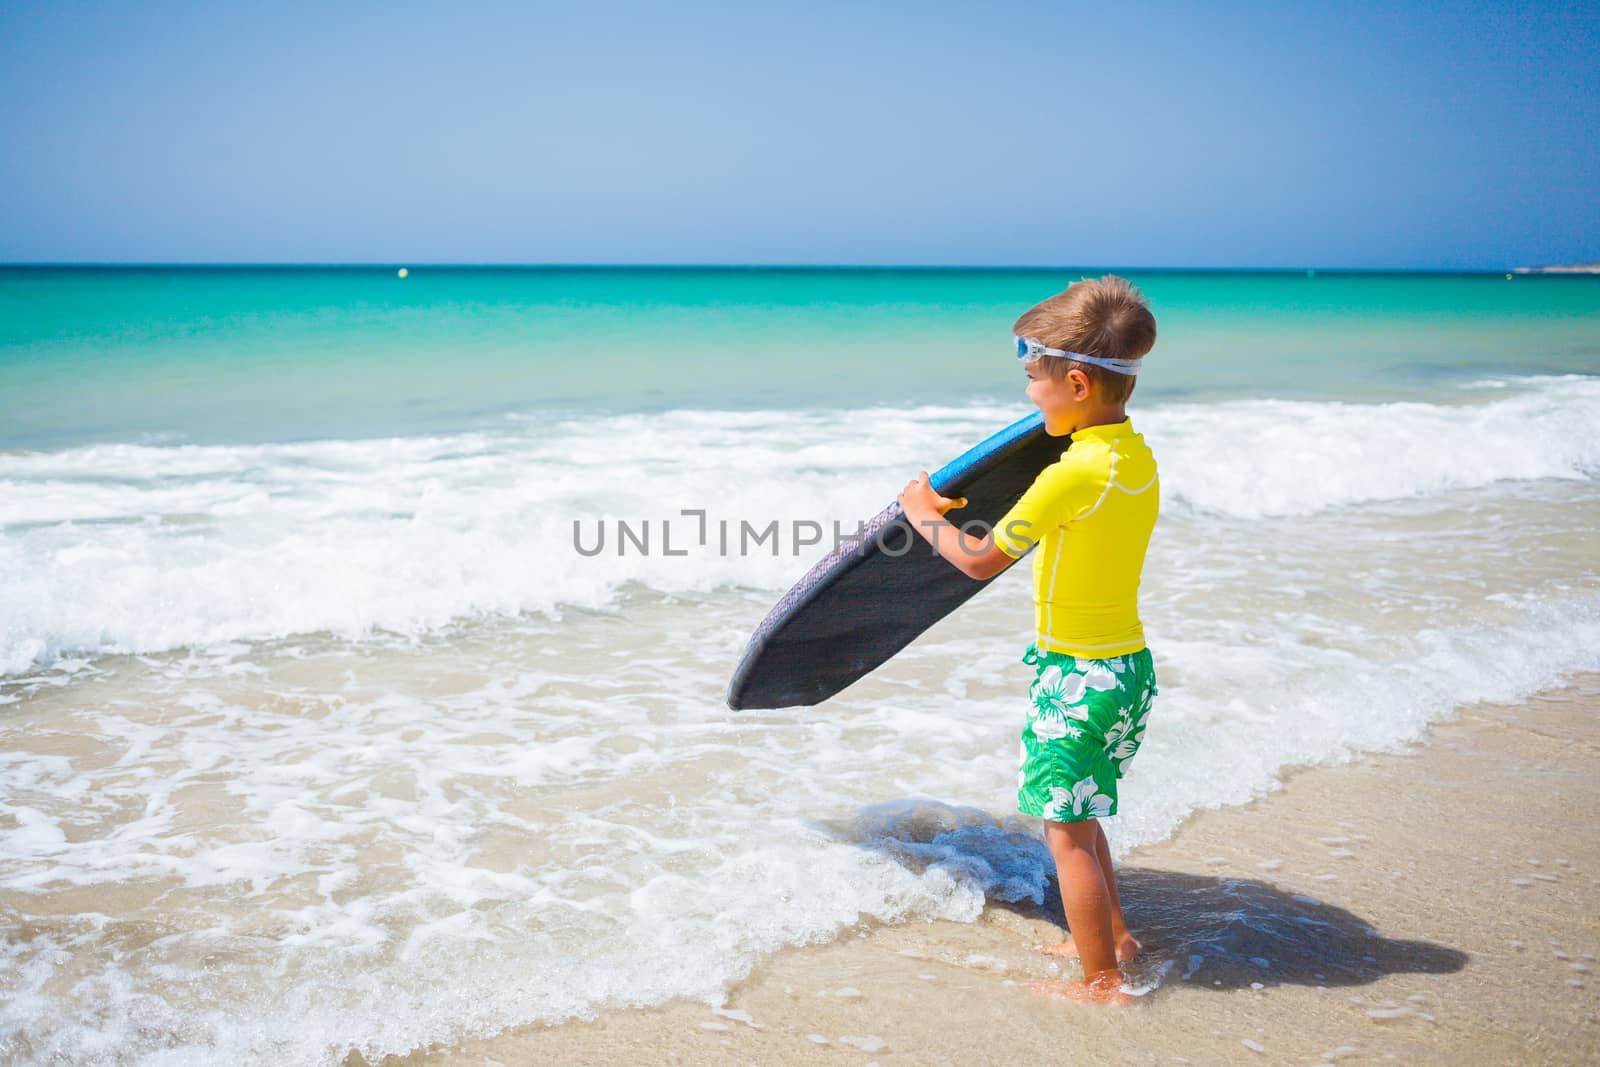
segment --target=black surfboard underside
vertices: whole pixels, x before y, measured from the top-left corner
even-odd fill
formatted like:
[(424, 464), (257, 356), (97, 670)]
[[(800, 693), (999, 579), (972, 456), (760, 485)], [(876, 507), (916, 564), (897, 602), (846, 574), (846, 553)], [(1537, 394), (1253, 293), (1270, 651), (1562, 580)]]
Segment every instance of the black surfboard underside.
[[(778, 601), (754, 632), (729, 683), (726, 700), (732, 710), (817, 705), (868, 674), (989, 583), (969, 578), (940, 555), (912, 528), (896, 500), (866, 522), (859, 542), (844, 542), (819, 561)], [(931, 485), (944, 497), (966, 497), (969, 504), (947, 515), (957, 526), (977, 519), (992, 527), (1021, 496), (1041, 470), (1061, 457), (1070, 440), (1045, 434), (1041, 414), (1036, 411), (984, 440), (929, 476)]]

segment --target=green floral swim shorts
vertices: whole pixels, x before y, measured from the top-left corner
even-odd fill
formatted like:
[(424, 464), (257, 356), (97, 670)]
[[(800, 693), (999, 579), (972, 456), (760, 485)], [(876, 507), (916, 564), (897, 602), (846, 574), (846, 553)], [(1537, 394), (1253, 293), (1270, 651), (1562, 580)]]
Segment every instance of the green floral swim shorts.
[(1117, 814), (1117, 784), (1141, 744), (1157, 686), (1149, 648), (1123, 656), (1095, 659), (1042, 650), (1030, 643), (1021, 660), (1037, 668), (1030, 690), (1031, 707), (1022, 733), (1018, 785), (1018, 811), (1061, 823)]

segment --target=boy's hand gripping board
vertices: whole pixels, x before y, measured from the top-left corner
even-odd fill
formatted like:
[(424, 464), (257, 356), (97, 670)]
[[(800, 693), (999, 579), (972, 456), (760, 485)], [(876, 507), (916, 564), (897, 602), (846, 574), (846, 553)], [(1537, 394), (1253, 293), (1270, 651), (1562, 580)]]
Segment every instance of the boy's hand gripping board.
[[(726, 700), (732, 710), (815, 705), (861, 679), (994, 579), (978, 582), (959, 571), (914, 530), (896, 500), (864, 524), (861, 541), (845, 541), (816, 563), (775, 605), (754, 632), (729, 683)], [(1004, 515), (1045, 467), (1060, 458), (1070, 441), (1044, 433), (1042, 414), (1036, 411), (979, 443), (929, 476), (934, 491), (949, 498), (967, 497), (968, 504), (946, 515), (957, 526), (977, 519), (991, 525)]]

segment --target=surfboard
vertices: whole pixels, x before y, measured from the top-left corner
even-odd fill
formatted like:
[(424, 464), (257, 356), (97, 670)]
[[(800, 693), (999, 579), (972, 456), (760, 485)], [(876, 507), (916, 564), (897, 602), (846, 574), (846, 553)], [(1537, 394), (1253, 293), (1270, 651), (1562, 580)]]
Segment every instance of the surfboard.
[[(726, 703), (733, 710), (817, 705), (870, 673), (993, 580), (975, 581), (932, 550), (894, 501), (863, 524), (859, 540), (843, 541), (816, 563), (778, 601), (754, 631), (728, 685)], [(980, 519), (988, 529), (1008, 511), (1040, 472), (1068, 449), (1069, 438), (1046, 435), (1041, 414), (1036, 411), (983, 440), (928, 476), (931, 486), (944, 497), (967, 497), (967, 505), (946, 514), (957, 526)]]

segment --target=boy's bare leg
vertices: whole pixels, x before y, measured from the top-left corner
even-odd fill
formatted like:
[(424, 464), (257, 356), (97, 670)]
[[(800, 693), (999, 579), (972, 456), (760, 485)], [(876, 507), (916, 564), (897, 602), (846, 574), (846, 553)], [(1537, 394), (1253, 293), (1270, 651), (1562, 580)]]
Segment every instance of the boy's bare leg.
[(1117, 965), (1113, 941), (1111, 897), (1097, 851), (1098, 823), (1093, 819), (1067, 823), (1045, 820), (1045, 840), (1055, 860), (1065, 915), (1083, 965), (1084, 983), (1049, 980), (1030, 982), (1029, 986), (1041, 992), (1073, 999), (1124, 1001), (1128, 999), (1120, 990), (1122, 977)]
[[(1118, 962), (1125, 962), (1135, 957), (1142, 946), (1129, 932), (1120, 904), (1108, 840), (1098, 820), (1094, 820), (1097, 833), (1095, 852), (1101, 866), (1109, 896), (1112, 914), (1112, 935)], [(1048, 954), (1074, 958), (1078, 955), (1074, 939), (1070, 936), (1061, 943), (1039, 946), (1040, 950)]]

